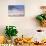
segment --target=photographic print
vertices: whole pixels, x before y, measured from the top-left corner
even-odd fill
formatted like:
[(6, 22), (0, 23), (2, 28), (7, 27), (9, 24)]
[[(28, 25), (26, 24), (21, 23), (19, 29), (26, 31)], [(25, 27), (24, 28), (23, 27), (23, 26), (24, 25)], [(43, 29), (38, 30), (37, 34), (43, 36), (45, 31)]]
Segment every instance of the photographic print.
[(24, 5), (8, 5), (8, 16), (12, 17), (19, 16), (24, 16)]

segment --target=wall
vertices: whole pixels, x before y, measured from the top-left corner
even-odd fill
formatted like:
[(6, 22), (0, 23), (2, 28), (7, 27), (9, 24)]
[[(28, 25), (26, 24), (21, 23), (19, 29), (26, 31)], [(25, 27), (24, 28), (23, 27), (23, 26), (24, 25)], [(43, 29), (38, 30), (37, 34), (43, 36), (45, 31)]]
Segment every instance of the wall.
[[(6, 25), (15, 25), (17, 27), (18, 31), (19, 31), (18, 36), (21, 36), (23, 34), (25, 36), (32, 36), (30, 35), (36, 33), (36, 29), (42, 29), (46, 30), (45, 28), (39, 27), (38, 23), (36, 21), (35, 17), (36, 15), (41, 13), (40, 6), (45, 5), (46, 5), (46, 0), (0, 0), (0, 34), (4, 34), (4, 30)], [(25, 16), (23, 17), (8, 17), (8, 6), (10, 3), (11, 5), (14, 4), (14, 5), (19, 4), (24, 4), (25, 6)]]

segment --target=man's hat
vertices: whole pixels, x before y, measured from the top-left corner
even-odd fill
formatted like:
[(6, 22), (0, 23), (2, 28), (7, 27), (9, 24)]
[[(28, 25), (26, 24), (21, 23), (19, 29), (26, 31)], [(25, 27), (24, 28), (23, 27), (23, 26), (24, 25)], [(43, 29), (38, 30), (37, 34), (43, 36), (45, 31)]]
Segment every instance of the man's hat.
[(46, 6), (40, 6), (40, 9), (46, 9)]

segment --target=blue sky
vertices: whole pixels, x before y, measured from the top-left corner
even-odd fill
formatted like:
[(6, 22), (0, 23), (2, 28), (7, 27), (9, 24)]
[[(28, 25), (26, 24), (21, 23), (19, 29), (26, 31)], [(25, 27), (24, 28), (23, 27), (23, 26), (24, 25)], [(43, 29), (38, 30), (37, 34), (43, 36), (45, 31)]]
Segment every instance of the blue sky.
[(8, 10), (20, 10), (18, 11), (24, 10), (24, 5), (8, 5)]

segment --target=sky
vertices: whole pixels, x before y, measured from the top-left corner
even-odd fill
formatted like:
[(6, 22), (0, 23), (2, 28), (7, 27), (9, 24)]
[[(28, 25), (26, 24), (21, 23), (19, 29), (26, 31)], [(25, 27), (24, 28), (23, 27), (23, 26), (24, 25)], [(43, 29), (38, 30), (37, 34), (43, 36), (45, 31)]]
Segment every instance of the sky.
[(9, 5), (8, 8), (8, 10), (18, 10), (20, 11), (24, 10), (24, 5)]

